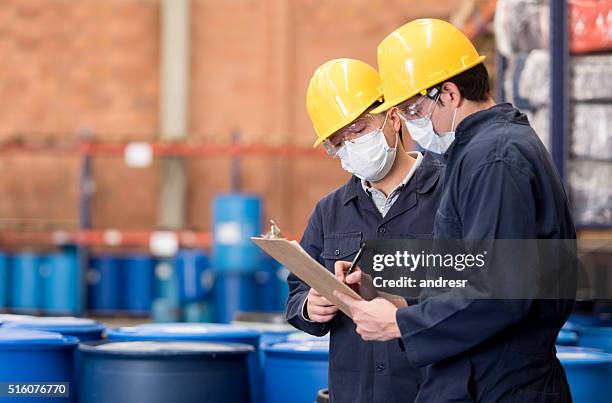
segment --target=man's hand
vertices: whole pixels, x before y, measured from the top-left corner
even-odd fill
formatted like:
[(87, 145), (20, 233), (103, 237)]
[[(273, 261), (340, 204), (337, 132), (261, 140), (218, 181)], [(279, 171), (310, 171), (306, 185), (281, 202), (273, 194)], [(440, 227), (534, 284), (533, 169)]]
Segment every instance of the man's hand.
[(335, 276), (339, 281), (344, 282), (350, 286), (351, 288), (365, 299), (370, 300), (378, 296), (378, 294), (373, 284), (372, 277), (363, 272), (359, 266), (355, 266), (352, 272), (346, 277), (346, 273), (352, 262), (344, 261), (336, 261), (334, 265)]
[(308, 318), (313, 321), (321, 323), (325, 323), (331, 320), (338, 313), (338, 308), (332, 304), (314, 289), (312, 287), (308, 293), (306, 306), (307, 310)]
[(401, 333), (396, 320), (396, 312), (398, 308), (392, 303), (383, 298), (376, 298), (370, 301), (363, 301), (357, 300), (341, 292), (334, 291), (334, 295), (350, 307), (353, 321), (357, 326), (356, 330), (363, 340), (368, 341), (386, 341), (401, 337)]

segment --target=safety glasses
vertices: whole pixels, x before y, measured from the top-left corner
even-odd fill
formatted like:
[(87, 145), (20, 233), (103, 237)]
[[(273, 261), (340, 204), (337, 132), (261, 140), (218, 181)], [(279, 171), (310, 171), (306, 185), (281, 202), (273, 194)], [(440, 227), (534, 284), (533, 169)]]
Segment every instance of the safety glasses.
[[(328, 155), (334, 158), (338, 158), (338, 152), (342, 147), (343, 143), (347, 141), (350, 142), (354, 141), (366, 134), (378, 129), (375, 118), (371, 114), (366, 114), (338, 131), (323, 142), (323, 145)], [(386, 123), (387, 115), (385, 118), (382, 128)]]

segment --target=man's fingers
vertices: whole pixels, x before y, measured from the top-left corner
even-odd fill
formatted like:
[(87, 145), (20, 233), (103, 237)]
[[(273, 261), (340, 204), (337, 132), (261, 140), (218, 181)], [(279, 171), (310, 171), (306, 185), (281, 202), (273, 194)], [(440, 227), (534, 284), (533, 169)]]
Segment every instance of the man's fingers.
[(361, 281), (361, 276), (362, 272), (361, 271), (357, 271), (350, 274), (346, 277), (345, 282), (348, 284), (359, 284)]
[(358, 300), (354, 299), (350, 296), (338, 291), (334, 291), (334, 296), (350, 307), (352, 309), (355, 304), (359, 302)]
[(319, 315), (313, 314), (310, 318), (316, 322), (323, 323), (328, 322), (331, 320), (335, 317), (335, 314), (329, 315)]
[(315, 295), (310, 297), (309, 296), (309, 300), (313, 305), (322, 306), (334, 306), (331, 302), (324, 297)]
[(311, 288), (309, 292), (310, 294), (310, 296), (318, 297), (322, 297), (320, 293), (318, 291), (313, 288)]
[(317, 315), (332, 315), (338, 312), (338, 308), (334, 306), (319, 306), (315, 305), (309, 308), (309, 316), (312, 311), (312, 314)]
[(344, 281), (345, 273), (347, 271), (351, 264), (351, 262), (345, 261), (337, 261), (334, 263), (334, 267), (335, 275), (340, 281)]

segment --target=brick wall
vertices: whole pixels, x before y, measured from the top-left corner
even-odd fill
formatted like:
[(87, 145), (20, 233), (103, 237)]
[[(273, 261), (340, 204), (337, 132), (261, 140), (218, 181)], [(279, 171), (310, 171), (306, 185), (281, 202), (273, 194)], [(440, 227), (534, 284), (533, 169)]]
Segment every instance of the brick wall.
[[(354, 0), (346, 1), (312, 0), (192, 0), (192, 45), (190, 87), (190, 137), (191, 141), (228, 142), (232, 131), (239, 131), (243, 142), (310, 145), (314, 138), (304, 107), (305, 91), (309, 77), (318, 65), (333, 57), (354, 57), (375, 64), (375, 46), (391, 30), (409, 20), (422, 16), (447, 17), (460, 0), (429, 2), (390, 0)], [(0, 100), (0, 141), (17, 136), (34, 141), (72, 141), (86, 129), (102, 140), (154, 139), (158, 124), (159, 83), (159, 1), (153, 0), (4, 0), (0, 12)], [(70, 156), (0, 155), (0, 224), (15, 218), (49, 219), (59, 226), (73, 225), (77, 216), (78, 159)], [(287, 231), (301, 232), (316, 201), (348, 178), (337, 161), (303, 158), (292, 159), (248, 157), (242, 163), (242, 189), (264, 195), (267, 217), (274, 216)], [(94, 166), (96, 185), (93, 222), (96, 227), (151, 228), (155, 226), (159, 166), (138, 170), (125, 168), (120, 160), (97, 157)], [(190, 159), (189, 164), (188, 222), (192, 228), (207, 229), (210, 224), (210, 199), (216, 193), (229, 190), (229, 158)]]

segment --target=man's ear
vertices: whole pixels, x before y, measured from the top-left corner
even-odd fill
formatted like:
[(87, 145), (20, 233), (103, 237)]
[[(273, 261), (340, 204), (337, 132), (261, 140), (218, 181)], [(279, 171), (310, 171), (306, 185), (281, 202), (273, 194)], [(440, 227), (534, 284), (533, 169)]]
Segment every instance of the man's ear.
[(457, 85), (451, 82), (445, 82), (442, 86), (442, 91), (441, 98), (445, 104), (450, 104), (454, 109), (460, 106), (462, 98), (461, 93)]
[(389, 119), (391, 123), (391, 125), (395, 133), (398, 133), (401, 129), (402, 125), (402, 121), (399, 115), (399, 109), (396, 107), (392, 107), (389, 111)]

